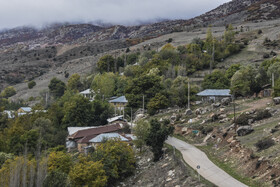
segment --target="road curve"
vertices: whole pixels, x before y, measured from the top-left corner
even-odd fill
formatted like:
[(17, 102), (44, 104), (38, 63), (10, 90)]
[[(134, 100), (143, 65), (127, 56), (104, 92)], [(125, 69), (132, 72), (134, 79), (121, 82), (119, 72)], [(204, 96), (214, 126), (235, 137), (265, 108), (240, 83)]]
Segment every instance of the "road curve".
[(199, 174), (209, 181), (216, 185), (220, 187), (246, 187), (248, 186), (244, 184), (232, 177), (213, 163), (209, 160), (205, 153), (201, 151), (197, 148), (183, 141), (173, 137), (169, 137), (166, 141), (166, 143), (174, 147), (181, 152), (186, 163), (196, 170), (198, 165), (200, 166), (200, 169), (198, 169)]

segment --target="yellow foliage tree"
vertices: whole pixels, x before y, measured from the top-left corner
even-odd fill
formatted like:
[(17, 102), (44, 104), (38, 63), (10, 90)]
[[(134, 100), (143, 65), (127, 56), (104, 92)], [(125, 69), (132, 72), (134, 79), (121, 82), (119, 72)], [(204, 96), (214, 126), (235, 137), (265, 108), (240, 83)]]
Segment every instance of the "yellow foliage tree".
[(71, 155), (67, 153), (61, 152), (63, 151), (60, 151), (56, 152), (52, 152), (49, 154), (48, 163), (48, 171), (50, 172), (56, 170), (63, 172), (67, 174), (68, 174), (72, 166), (72, 162)]
[(88, 161), (87, 157), (81, 156), (79, 158), (79, 162), (72, 168), (69, 174), (71, 180), (75, 187), (76, 186), (85, 186), (102, 187), (106, 185), (107, 183), (107, 178), (104, 168), (103, 170), (103, 165), (101, 161), (96, 162), (92, 161)]

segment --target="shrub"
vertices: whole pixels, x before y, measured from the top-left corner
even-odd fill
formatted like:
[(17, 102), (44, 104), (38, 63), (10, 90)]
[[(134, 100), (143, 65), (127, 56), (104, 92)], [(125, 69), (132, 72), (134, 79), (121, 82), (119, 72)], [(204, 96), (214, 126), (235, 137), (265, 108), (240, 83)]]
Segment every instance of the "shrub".
[(264, 60), (265, 59), (270, 57), (271, 56), (267, 53), (266, 53), (264, 54), (263, 55)]
[(237, 125), (244, 126), (248, 125), (248, 121), (250, 117), (249, 116), (245, 114), (240, 114), (242, 115), (238, 116), (235, 122)]
[(15, 91), (14, 87), (10, 86), (6, 88), (1, 92), (0, 97), (7, 98), (8, 98), (16, 94), (16, 89)]
[(271, 117), (271, 113), (267, 110), (258, 110), (257, 112), (256, 110), (256, 115), (254, 119), (256, 120), (260, 120)]
[(267, 138), (260, 140), (254, 145), (257, 147), (258, 151), (261, 151), (267, 149), (275, 144), (273, 140), (270, 138)]
[(33, 79), (33, 81), (30, 81), (28, 84), (28, 88), (31, 89), (36, 85), (36, 83)]

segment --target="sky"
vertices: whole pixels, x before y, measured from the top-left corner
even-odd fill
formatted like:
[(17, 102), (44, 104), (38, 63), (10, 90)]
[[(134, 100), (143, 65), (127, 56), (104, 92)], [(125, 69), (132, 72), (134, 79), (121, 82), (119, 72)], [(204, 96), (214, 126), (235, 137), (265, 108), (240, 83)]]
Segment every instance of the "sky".
[(162, 19), (188, 19), (199, 15), (211, 10), (224, 3), (231, 0), (0, 0), (0, 29), (11, 28), (22, 26), (31, 26), (40, 27), (54, 23), (62, 23), (66, 22), (73, 23), (89, 23), (100, 22), (113, 24), (132, 25)]

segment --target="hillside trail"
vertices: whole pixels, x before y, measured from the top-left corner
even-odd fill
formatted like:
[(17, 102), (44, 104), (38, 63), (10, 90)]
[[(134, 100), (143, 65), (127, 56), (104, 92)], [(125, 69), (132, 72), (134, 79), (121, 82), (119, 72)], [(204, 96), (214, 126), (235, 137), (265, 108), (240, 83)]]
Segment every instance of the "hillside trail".
[(252, 110), (263, 108), (267, 107), (268, 102), (269, 103), (272, 103), (273, 102), (271, 98), (262, 98), (264, 99), (260, 99), (252, 102), (246, 103), (243, 102), (245, 101), (239, 101), (235, 102), (238, 104), (242, 104), (247, 108), (238, 112), (242, 113), (245, 112)]

